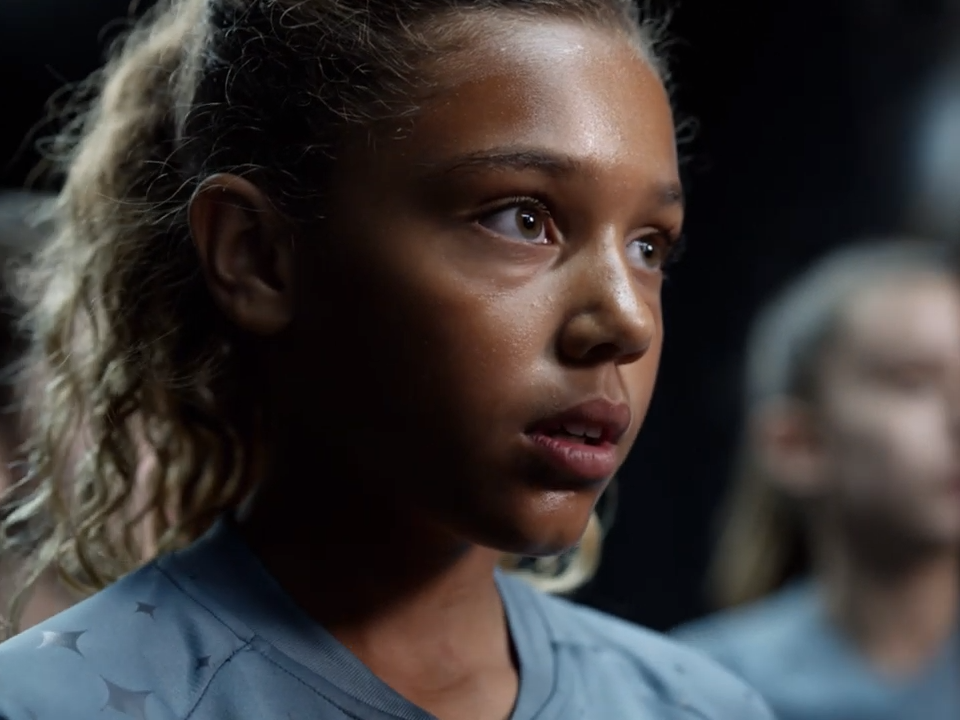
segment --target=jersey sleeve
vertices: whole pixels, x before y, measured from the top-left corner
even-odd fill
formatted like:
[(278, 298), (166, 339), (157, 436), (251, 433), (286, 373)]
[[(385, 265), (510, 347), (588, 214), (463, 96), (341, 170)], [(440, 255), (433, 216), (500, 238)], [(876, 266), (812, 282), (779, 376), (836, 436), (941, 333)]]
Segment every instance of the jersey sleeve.
[(0, 653), (0, 720), (89, 720), (102, 717), (108, 693), (103, 680), (83, 655), (82, 633), (50, 630), (40, 630), (25, 633), (4, 644)]

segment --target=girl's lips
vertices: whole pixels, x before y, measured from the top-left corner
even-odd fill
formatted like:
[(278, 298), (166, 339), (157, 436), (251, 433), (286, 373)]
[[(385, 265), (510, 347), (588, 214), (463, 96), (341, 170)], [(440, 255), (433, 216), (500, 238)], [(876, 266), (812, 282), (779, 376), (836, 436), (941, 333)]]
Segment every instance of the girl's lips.
[(536, 422), (525, 432), (532, 450), (556, 468), (562, 475), (571, 476), (580, 481), (592, 484), (607, 480), (615, 473), (619, 462), (618, 444), (630, 428), (632, 417), (630, 406), (625, 403), (614, 403), (601, 397), (583, 402), (567, 410)]
[(536, 432), (527, 434), (532, 449), (552, 465), (566, 477), (572, 476), (579, 481), (594, 484), (608, 480), (616, 472), (618, 464), (617, 446), (612, 443), (587, 444), (585, 440), (581, 442), (566, 436), (558, 437)]
[(627, 403), (614, 403), (603, 398), (586, 401), (557, 414), (537, 421), (528, 428), (528, 434), (540, 433), (550, 435), (581, 428), (589, 431), (589, 436), (601, 442), (616, 445), (623, 437), (631, 426), (632, 415), (630, 407)]

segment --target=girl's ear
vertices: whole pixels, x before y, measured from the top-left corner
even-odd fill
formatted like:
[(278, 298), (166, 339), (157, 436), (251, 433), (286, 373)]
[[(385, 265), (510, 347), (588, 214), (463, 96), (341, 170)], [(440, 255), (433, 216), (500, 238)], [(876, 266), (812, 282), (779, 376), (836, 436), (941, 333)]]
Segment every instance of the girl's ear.
[(293, 245), (287, 225), (262, 191), (250, 181), (234, 175), (221, 174), (212, 176), (203, 182), (191, 201), (189, 214), (190, 228), (210, 291), (215, 301), (232, 322), (242, 329), (258, 335), (273, 335), (285, 329), (292, 320), (294, 308), (294, 270)]

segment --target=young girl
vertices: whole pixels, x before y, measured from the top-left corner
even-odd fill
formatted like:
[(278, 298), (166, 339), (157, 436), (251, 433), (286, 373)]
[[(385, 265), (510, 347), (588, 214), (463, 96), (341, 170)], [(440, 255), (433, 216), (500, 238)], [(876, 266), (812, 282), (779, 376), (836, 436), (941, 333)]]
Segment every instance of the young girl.
[[(138, 551), (129, 526), (121, 544), (107, 520), (130, 498), (138, 437), (147, 438), (155, 457), (149, 510), (160, 513), (161, 558), (41, 626), (0, 645), (0, 719), (317, 719), (769, 718), (762, 700), (709, 661), (662, 638), (550, 597), (496, 571), (502, 554), (554, 555), (577, 543), (598, 497), (623, 460), (647, 410), (661, 349), (661, 273), (676, 247), (682, 216), (672, 115), (653, 47), (628, 0), (182, 0), (161, 5), (108, 66), (76, 144), (63, 147), (68, 165), (56, 239), (32, 274), (35, 350), (55, 373), (44, 394), (32, 460), (39, 489), (13, 513), (13, 523), (43, 512), (55, 519), (34, 558), (95, 589), (129, 568)], [(59, 444), (83, 422), (92, 446), (73, 483), (56, 483)], [(214, 521), (212, 530), (186, 550), (166, 552)]]
[[(733, 490), (729, 513), (712, 570), (716, 600), (730, 610), (680, 630), (679, 636), (714, 655), (764, 693), (780, 720), (915, 718), (925, 720), (950, 720), (960, 717), (960, 315), (960, 286), (944, 251), (918, 242), (887, 242), (844, 249), (822, 261), (765, 310), (755, 328), (747, 358), (748, 439), (743, 472)], [(808, 568), (812, 578), (786, 582)]]

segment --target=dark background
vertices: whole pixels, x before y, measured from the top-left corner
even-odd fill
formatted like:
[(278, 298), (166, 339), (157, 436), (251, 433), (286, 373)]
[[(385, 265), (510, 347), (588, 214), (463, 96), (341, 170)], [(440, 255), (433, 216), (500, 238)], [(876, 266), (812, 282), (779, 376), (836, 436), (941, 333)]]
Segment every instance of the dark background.
[[(712, 517), (726, 480), (737, 438), (740, 350), (749, 320), (758, 304), (783, 281), (829, 247), (864, 235), (916, 230), (935, 235), (960, 236), (960, 148), (959, 116), (949, 115), (950, 102), (960, 103), (960, 75), (950, 75), (960, 2), (948, 0), (834, 0), (828, 3), (791, 0), (688, 0), (674, 5), (671, 47), (679, 118), (696, 121), (697, 135), (684, 148), (689, 209), (687, 258), (674, 270), (665, 293), (667, 341), (660, 382), (647, 424), (622, 476), (618, 520), (608, 541), (601, 575), (581, 596), (582, 601), (661, 629), (702, 612), (702, 576), (710, 544)], [(66, 83), (79, 81), (100, 63), (105, 45), (129, 7), (123, 0), (4, 0), (0, 5), (0, 74), (3, 126), (0, 136), (0, 185), (22, 186), (37, 159), (29, 134), (43, 117), (45, 101)], [(928, 130), (930, 116), (940, 110), (945, 140)]]

